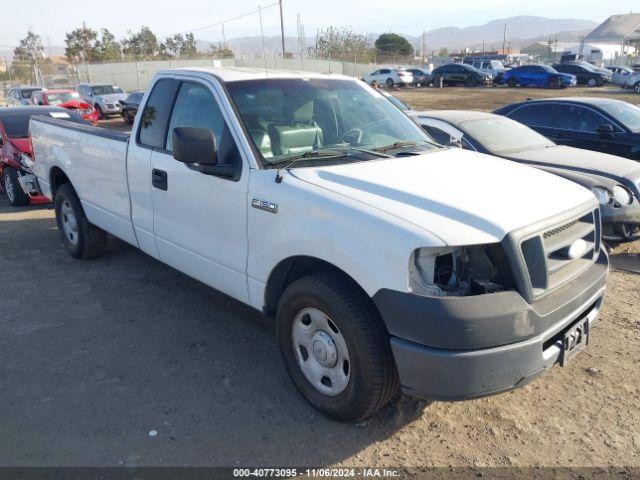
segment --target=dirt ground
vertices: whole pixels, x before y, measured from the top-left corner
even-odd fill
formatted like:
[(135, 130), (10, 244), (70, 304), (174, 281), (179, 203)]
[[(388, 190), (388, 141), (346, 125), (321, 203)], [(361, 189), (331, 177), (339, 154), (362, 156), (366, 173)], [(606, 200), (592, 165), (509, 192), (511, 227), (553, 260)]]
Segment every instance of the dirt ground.
[(626, 90), (616, 87), (590, 88), (571, 88), (560, 90), (553, 90), (534, 88), (513, 88), (503, 87), (470, 89), (458, 87), (434, 88), (428, 87), (426, 88), (413, 88), (397, 89), (391, 92), (416, 110), (442, 109), (462, 109), (486, 111), (490, 111), (510, 103), (532, 99), (575, 96), (606, 97), (614, 98), (640, 105), (640, 95), (636, 94), (631, 90)]
[[(3, 289), (0, 311), (0, 465), (146, 466), (155, 465), (321, 465), (397, 467), (430, 466), (640, 466), (640, 275), (612, 269), (602, 316), (593, 330), (588, 349), (563, 368), (555, 367), (523, 389), (493, 397), (460, 403), (428, 403), (401, 397), (368, 422), (350, 426), (330, 421), (307, 405), (289, 381), (276, 347), (273, 325), (258, 313), (189, 278), (130, 247), (115, 241), (105, 256), (88, 262), (70, 259), (59, 242), (52, 211), (47, 206), (13, 209), (0, 194), (0, 271)], [(508, 101), (548, 93), (543, 91), (488, 89), (416, 89), (398, 94), (416, 108), (493, 108)], [(640, 268), (640, 241), (614, 249), (613, 258)], [(576, 88), (562, 94), (582, 92)]]

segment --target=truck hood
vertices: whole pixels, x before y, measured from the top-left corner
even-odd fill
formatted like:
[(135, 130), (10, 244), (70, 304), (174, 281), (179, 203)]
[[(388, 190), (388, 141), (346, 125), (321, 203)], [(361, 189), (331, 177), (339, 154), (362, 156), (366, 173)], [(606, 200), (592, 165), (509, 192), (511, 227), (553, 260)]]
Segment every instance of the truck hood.
[(438, 237), (447, 245), (463, 245), (499, 242), (511, 231), (551, 217), (590, 201), (597, 205), (595, 198), (588, 190), (576, 184), (546, 172), (499, 158), (453, 148), (423, 154), (416, 156), (376, 160), (336, 166), (300, 168), (291, 170), (291, 174), (301, 180), (361, 202), (418, 226)]
[(637, 161), (593, 151), (563, 146), (555, 146), (546, 148), (527, 150), (508, 154), (507, 157), (518, 161), (524, 161), (534, 166), (545, 167), (565, 168), (582, 174), (606, 177), (628, 186), (633, 186), (636, 192), (640, 181), (640, 165)]

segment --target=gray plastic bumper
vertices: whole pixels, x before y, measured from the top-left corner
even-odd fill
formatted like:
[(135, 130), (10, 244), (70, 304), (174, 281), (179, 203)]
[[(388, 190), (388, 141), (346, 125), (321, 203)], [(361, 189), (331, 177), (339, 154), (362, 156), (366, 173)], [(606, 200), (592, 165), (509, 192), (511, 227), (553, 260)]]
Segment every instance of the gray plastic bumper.
[(560, 358), (563, 332), (580, 320), (587, 319), (591, 325), (597, 320), (603, 298), (608, 268), (608, 259), (603, 249), (595, 263), (569, 284), (529, 305), (514, 291), (470, 297), (445, 298), (423, 297), (411, 294), (378, 292), (374, 298), (392, 336), (391, 344), (403, 391), (410, 395), (422, 398), (440, 400), (461, 400), (494, 394), (522, 386), (555, 364)]

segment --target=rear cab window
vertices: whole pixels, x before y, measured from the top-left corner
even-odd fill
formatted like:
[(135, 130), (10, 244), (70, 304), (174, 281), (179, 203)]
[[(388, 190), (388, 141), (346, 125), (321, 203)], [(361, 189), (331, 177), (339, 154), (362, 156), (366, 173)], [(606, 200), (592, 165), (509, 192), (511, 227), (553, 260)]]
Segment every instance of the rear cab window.
[(137, 140), (139, 145), (154, 149), (164, 149), (165, 145), (166, 131), (169, 117), (178, 86), (178, 81), (173, 79), (163, 78), (156, 82), (145, 106), (140, 118), (137, 136)]

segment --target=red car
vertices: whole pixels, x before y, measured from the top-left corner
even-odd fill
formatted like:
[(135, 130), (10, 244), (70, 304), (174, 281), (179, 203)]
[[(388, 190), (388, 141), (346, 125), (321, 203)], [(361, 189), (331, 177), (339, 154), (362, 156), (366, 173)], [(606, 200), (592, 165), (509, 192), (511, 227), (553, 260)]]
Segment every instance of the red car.
[(33, 165), (31, 144), (29, 136), (29, 120), (32, 115), (40, 115), (61, 118), (78, 123), (89, 124), (85, 120), (61, 107), (28, 106), (22, 107), (0, 108), (0, 190), (4, 191), (10, 204), (14, 206), (20, 206), (30, 204), (47, 203), (49, 200), (41, 194), (38, 182), (32, 170)]
[(33, 93), (32, 100), (34, 105), (55, 106), (71, 110), (79, 116), (95, 125), (96, 125), (99, 119), (99, 114), (91, 105), (81, 98), (78, 92), (66, 89), (60, 89), (56, 90), (44, 90)]

